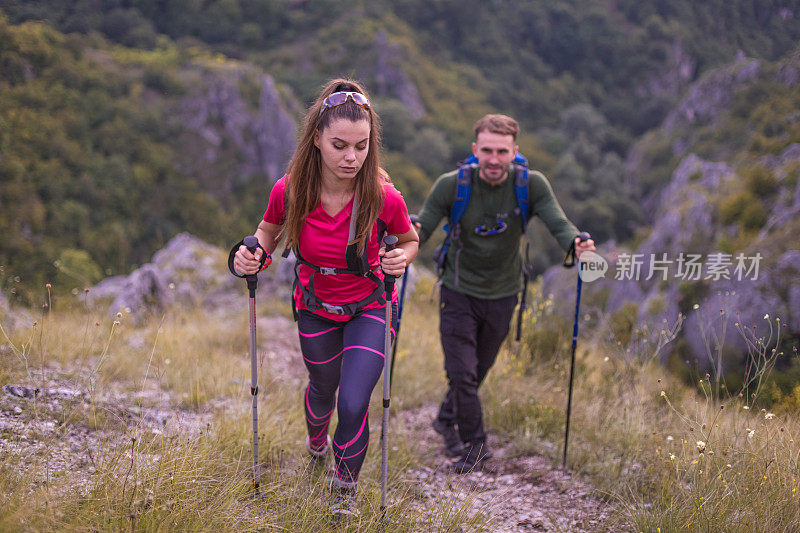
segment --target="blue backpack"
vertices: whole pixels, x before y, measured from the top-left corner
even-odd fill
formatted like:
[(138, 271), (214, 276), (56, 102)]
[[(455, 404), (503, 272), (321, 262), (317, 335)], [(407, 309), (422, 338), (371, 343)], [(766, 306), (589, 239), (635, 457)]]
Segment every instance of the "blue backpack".
[[(445, 267), (447, 253), (452, 242), (460, 243), (459, 238), (461, 229), (460, 222), (469, 204), (471, 189), (471, 171), (478, 166), (478, 160), (473, 154), (459, 166), (455, 201), (451, 209), (449, 224), (445, 225), (443, 229), (447, 234), (443, 242), (434, 252), (434, 258), (440, 279)], [(523, 234), (524, 234), (530, 217), (530, 204), (528, 194), (528, 184), (529, 172), (527, 159), (518, 152), (512, 162), (515, 173), (514, 191)], [(527, 288), (530, 276), (529, 241), (526, 246), (523, 269), (523, 289), (521, 294), (517, 320), (516, 340), (520, 342), (523, 317), (527, 304)], [(460, 244), (456, 250), (455, 267), (455, 283), (458, 287), (458, 261), (461, 249)]]
[[(443, 274), (446, 262), (446, 257), (451, 244), (459, 241), (461, 228), (459, 224), (467, 209), (470, 199), (472, 170), (478, 167), (478, 159), (472, 155), (459, 165), (456, 194), (449, 218), (449, 224), (444, 225), (443, 229), (447, 234), (443, 242), (434, 252), (434, 258), (439, 276)], [(530, 215), (528, 192), (528, 160), (518, 152), (512, 162), (515, 172), (514, 191), (523, 232), (524, 234)], [(461, 247), (456, 250), (455, 269), (455, 282), (458, 287), (458, 256), (460, 255)]]

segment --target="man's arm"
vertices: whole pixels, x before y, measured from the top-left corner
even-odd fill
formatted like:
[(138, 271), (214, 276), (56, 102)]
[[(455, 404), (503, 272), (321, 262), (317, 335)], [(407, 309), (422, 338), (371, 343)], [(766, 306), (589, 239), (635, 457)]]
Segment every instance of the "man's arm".
[(424, 203), (423, 207), (419, 215), (419, 223), (414, 225), (419, 234), (420, 244), (424, 243), (432, 234), (442, 219), (448, 217), (454, 201), (455, 200), (456, 172), (450, 172), (439, 177), (432, 187), (430, 192)]
[(544, 175), (536, 171), (530, 171), (529, 176), (529, 196), (533, 210), (532, 214), (540, 218), (557, 241), (560, 247), (565, 251), (569, 250), (579, 232), (576, 226), (569, 221), (554, 194), (551, 185)]

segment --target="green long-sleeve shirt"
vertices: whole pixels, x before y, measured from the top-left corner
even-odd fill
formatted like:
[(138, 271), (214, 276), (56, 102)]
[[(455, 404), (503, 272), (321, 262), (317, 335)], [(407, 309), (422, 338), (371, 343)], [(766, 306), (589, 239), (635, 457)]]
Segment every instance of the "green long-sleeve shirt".
[[(492, 186), (479, 177), (476, 167), (472, 172), (470, 201), (461, 221), (460, 242), (452, 242), (448, 251), (442, 282), (448, 288), (477, 298), (499, 298), (513, 295), (522, 289), (522, 261), (519, 245), (523, 230), (514, 191), (514, 171), (510, 167), (508, 177), (500, 185)], [(529, 183), (530, 219), (538, 215), (565, 251), (569, 249), (579, 231), (567, 218), (557, 201), (546, 177), (538, 171), (529, 171)], [(420, 242), (426, 242), (444, 217), (449, 217), (455, 199), (458, 170), (441, 175), (435, 182), (419, 216), (421, 225)], [(496, 227), (499, 218), (507, 224), (507, 229), (499, 234), (489, 235), (477, 235), (475, 229), (479, 224), (491, 228)], [(458, 260), (456, 281), (456, 258), (458, 254)]]

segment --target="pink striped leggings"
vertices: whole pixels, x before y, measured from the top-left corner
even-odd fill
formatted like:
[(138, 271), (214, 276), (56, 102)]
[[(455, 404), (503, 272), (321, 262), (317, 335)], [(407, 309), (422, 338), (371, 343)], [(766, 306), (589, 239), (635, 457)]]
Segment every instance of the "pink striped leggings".
[[(304, 399), (306, 420), (311, 446), (319, 450), (327, 444), (328, 427), (334, 408), (337, 408), (338, 422), (332, 441), (337, 475), (340, 481), (348, 483), (357, 481), (366, 453), (369, 440), (368, 408), (371, 394), (382, 372), (384, 361), (385, 308), (367, 310), (344, 322), (331, 321), (305, 310), (298, 311), (298, 322), (301, 350), (310, 376)], [(393, 306), (393, 323), (397, 316), (396, 302)], [(337, 403), (336, 394), (337, 387), (339, 391)]]

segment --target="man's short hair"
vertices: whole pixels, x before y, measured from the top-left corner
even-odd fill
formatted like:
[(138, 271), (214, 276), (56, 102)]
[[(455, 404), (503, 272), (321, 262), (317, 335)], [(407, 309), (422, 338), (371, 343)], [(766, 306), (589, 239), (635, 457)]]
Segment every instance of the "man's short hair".
[(516, 120), (508, 116), (500, 114), (487, 114), (474, 124), (474, 131), (476, 139), (480, 132), (484, 131), (488, 131), (492, 133), (503, 135), (511, 135), (515, 141), (519, 131), (519, 125)]

